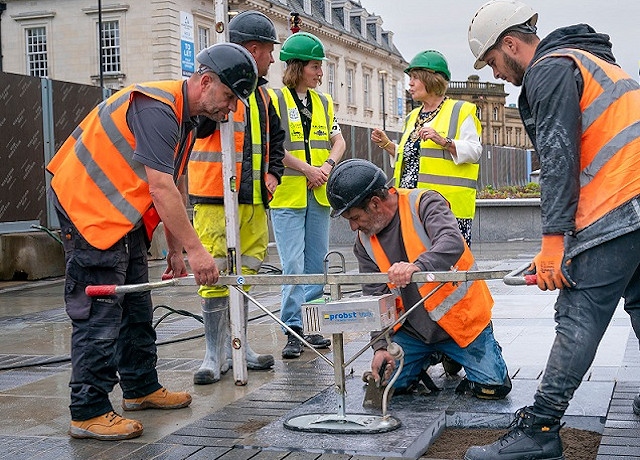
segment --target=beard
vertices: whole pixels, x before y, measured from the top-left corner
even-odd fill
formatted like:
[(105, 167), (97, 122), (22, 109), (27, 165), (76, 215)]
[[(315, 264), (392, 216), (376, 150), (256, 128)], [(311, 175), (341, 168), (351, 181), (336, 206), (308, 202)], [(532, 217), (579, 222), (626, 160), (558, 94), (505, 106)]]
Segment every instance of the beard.
[(503, 60), (509, 71), (513, 75), (514, 81), (511, 83), (516, 86), (521, 86), (523, 79), (525, 71), (525, 67), (512, 58), (503, 51), (501, 49), (503, 56)]

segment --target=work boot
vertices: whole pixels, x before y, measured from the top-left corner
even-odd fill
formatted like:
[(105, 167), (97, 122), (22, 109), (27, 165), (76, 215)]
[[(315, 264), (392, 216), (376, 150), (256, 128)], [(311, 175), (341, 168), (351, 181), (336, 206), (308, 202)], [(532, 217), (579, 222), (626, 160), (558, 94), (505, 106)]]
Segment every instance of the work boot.
[(559, 431), (562, 426), (558, 419), (534, 415), (531, 407), (523, 407), (516, 412), (514, 421), (510, 425), (510, 431), (495, 442), (484, 446), (472, 446), (466, 452), (464, 460), (564, 460), (563, 449)]
[(141, 423), (135, 420), (127, 419), (122, 417), (113, 411), (107, 413), (84, 421), (71, 421), (69, 432), (70, 437), (81, 439), (88, 438), (102, 440), (119, 440), (130, 439), (138, 437), (143, 433), (143, 427)]
[(194, 384), (211, 384), (220, 380), (221, 374), (226, 372), (229, 368), (226, 360), (225, 351), (225, 342), (229, 341), (228, 337), (229, 331), (229, 314), (228, 297), (219, 297), (215, 298), (202, 298), (202, 305), (203, 317), (205, 336), (205, 356), (200, 368), (194, 375)]
[[(308, 334), (303, 336), (306, 342), (314, 348), (319, 349), (328, 348), (331, 344), (331, 339), (326, 338), (319, 334)], [(307, 344), (302, 344), (305, 345)]]
[(633, 411), (635, 414), (640, 416), (640, 394), (634, 398), (633, 405)]
[[(244, 347), (245, 345), (247, 368), (251, 370), (264, 370), (272, 368), (274, 365), (274, 357), (269, 354), (260, 354), (251, 349), (248, 339), (246, 337)], [(232, 359), (231, 336), (229, 331), (225, 346), (227, 362), (228, 367), (232, 368)], [(244, 296), (245, 328), (245, 335), (248, 330), (247, 324), (248, 322), (248, 299)]]
[(455, 392), (458, 394), (469, 394), (474, 396), (479, 399), (496, 400), (504, 399), (510, 392), (512, 388), (512, 384), (509, 375), (507, 374), (505, 381), (502, 385), (495, 385), (483, 384), (476, 382), (472, 382), (465, 377), (456, 388)]
[[(282, 357), (285, 359), (289, 359), (298, 358), (304, 350), (302, 342), (295, 336), (287, 332), (288, 341), (282, 351)], [(297, 333), (302, 336), (302, 330), (296, 328), (292, 328)]]
[(192, 401), (190, 394), (186, 392), (171, 392), (163, 388), (161, 388), (143, 397), (127, 399), (123, 399), (122, 404), (123, 410), (132, 411), (150, 409), (177, 409), (189, 406)]

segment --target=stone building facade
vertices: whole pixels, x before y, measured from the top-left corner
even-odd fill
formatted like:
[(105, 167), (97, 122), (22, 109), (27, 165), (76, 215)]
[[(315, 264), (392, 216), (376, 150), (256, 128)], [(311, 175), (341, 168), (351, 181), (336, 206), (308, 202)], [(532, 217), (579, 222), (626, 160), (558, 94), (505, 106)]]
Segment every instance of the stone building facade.
[[(37, 76), (82, 84), (97, 85), (117, 89), (136, 82), (180, 78), (189, 73), (189, 62), (185, 67), (185, 54), (196, 55), (201, 49), (218, 41), (215, 25), (214, 0), (139, 0), (127, 2), (103, 0), (99, 12), (97, 0), (1, 0), (7, 7), (0, 19), (2, 55), (2, 71)], [(382, 29), (383, 19), (366, 11), (358, 0), (228, 0), (229, 13), (251, 9), (261, 11), (274, 21), (281, 43), (291, 34), (290, 25), (291, 14), (296, 13), (301, 21), (301, 30), (316, 34), (324, 43), (328, 57), (324, 65), (324, 80), (320, 89), (331, 94), (335, 100), (337, 120), (347, 125), (372, 128), (385, 126), (389, 131), (401, 131), (404, 114), (405, 60), (393, 43), (393, 32)], [(279, 45), (275, 45), (275, 61), (268, 76), (272, 86), (279, 88), (284, 67), (278, 60)], [(185, 20), (193, 42), (184, 44)], [(102, 23), (102, 51), (99, 46), (98, 23)], [(99, 72), (100, 50), (102, 54), (103, 69)]]

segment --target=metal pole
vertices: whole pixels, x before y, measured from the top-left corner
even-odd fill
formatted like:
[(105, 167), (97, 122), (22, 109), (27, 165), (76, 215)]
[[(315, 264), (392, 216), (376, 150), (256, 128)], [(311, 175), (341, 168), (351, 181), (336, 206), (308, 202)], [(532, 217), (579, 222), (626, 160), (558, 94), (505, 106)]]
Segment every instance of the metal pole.
[(382, 112), (382, 127), (383, 131), (386, 131), (386, 107), (385, 84), (385, 76), (388, 72), (385, 70), (380, 70), (379, 73), (381, 77), (381, 84), (382, 106), (381, 104)]
[(102, 12), (102, 1), (98, 0), (98, 21), (99, 29), (98, 33), (99, 57), (99, 77), (100, 87), (104, 89), (104, 78), (103, 59), (104, 55), (103, 44), (103, 35)]
[[(227, 258), (227, 270), (229, 275), (241, 275), (241, 256), (239, 236), (238, 197), (238, 190), (241, 178), (236, 176), (234, 148), (234, 124), (232, 120), (219, 124), (221, 137), (223, 169), (225, 218), (226, 226)], [(235, 385), (247, 385), (248, 377), (246, 359), (246, 344), (245, 315), (242, 294), (231, 288), (229, 295), (233, 372)], [(227, 25), (228, 21), (228, 4), (226, 0), (216, 0), (214, 5), (216, 22), (217, 43), (229, 42)]]

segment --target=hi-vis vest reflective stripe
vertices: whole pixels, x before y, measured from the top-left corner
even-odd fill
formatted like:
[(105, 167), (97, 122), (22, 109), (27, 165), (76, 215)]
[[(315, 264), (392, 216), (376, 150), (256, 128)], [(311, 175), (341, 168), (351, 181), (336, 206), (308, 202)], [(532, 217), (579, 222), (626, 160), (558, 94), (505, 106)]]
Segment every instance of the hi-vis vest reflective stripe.
[[(456, 165), (450, 153), (445, 149), (431, 140), (420, 142), (420, 158), (418, 183), (417, 188), (426, 188), (438, 191), (449, 201), (452, 211), (457, 218), (473, 218), (475, 214), (477, 180), (479, 172), (479, 165), (468, 163)], [(453, 139), (459, 137), (460, 129), (463, 122), (468, 116), (473, 115), (479, 137), (482, 127), (475, 116), (476, 106), (472, 103), (447, 99), (434, 119), (430, 122), (430, 126), (443, 137), (449, 137)], [(412, 131), (421, 109), (416, 107), (405, 119), (405, 126), (396, 157), (394, 175), (396, 186), (400, 185), (400, 178), (403, 170), (404, 150), (405, 145)]]
[[(222, 167), (222, 149), (220, 139), (220, 130), (216, 129), (211, 135), (206, 138), (196, 140), (190, 159), (188, 167), (188, 184), (189, 194), (196, 197), (217, 198), (224, 198), (224, 185)], [(262, 180), (268, 169), (268, 143), (266, 143), (265, 155), (263, 157), (263, 139), (261, 125), (261, 114), (256, 98), (258, 94), (262, 101), (265, 109), (262, 118), (265, 122), (266, 139), (268, 139), (269, 129), (268, 114), (269, 94), (261, 87), (249, 96), (249, 112), (251, 132), (252, 154), (252, 170), (253, 204), (263, 204), (262, 193)], [(234, 131), (234, 140), (237, 187), (241, 186), (241, 180), (246, 124), (246, 108), (239, 100), (236, 110), (233, 115)]]
[[(332, 99), (328, 94), (320, 93), (309, 89), (312, 105), (312, 119), (309, 140), (309, 147), (312, 166), (321, 166), (329, 156), (331, 148), (330, 135), (334, 116)], [(269, 89), (276, 110), (282, 121), (282, 125), (285, 131), (285, 138), (284, 147), (290, 154), (306, 163), (306, 159), (304, 134), (301, 116), (290, 89), (286, 88), (275, 90)], [(281, 181), (270, 204), (270, 208), (305, 208), (307, 204), (307, 180), (304, 174), (292, 168), (285, 167)], [(319, 204), (329, 207), (326, 195), (326, 184), (314, 189), (314, 195)]]
[(640, 170), (638, 166), (640, 151), (640, 85), (618, 66), (609, 63), (587, 52), (575, 49), (560, 49), (544, 56), (533, 65), (548, 57), (567, 57), (574, 60), (582, 75), (584, 85), (580, 105), (582, 113), (582, 132), (580, 150), (580, 191), (575, 219), (577, 231), (581, 230), (593, 223), (614, 209), (640, 194)]
[[(466, 347), (483, 331), (490, 321), (493, 300), (486, 284), (482, 279), (468, 282), (448, 283), (424, 302), (424, 307), (432, 320), (438, 323), (460, 347)], [(431, 248), (431, 241), (425, 230), (418, 212), (420, 199), (425, 190), (411, 189), (397, 189), (401, 232), (406, 253), (409, 261), (416, 261), (420, 255)], [(369, 256), (378, 266), (381, 272), (387, 272), (391, 264), (376, 235), (369, 237), (360, 232), (358, 236)], [(476, 266), (472, 253), (465, 243), (465, 251), (457, 262), (454, 268), (460, 271), (475, 270)], [(420, 294), (424, 297), (440, 284), (433, 282), (431, 283), (417, 283)], [(405, 311), (400, 298), (399, 313)], [(395, 287), (389, 283), (390, 288)]]
[[(132, 85), (116, 93), (100, 104), (85, 118), (61, 147), (48, 165), (47, 170), (53, 174), (51, 185), (62, 207), (78, 230), (90, 244), (99, 249), (108, 249), (133, 228), (144, 217), (149, 216), (154, 219), (151, 223), (145, 222), (147, 233), (160, 221), (153, 208), (144, 164), (133, 160), (135, 139), (127, 124), (126, 115), (133, 93), (139, 92), (166, 104), (171, 108), (181, 127), (183, 120), (183, 81), (164, 81)], [(176, 146), (175, 159), (182, 158), (174, 174), (174, 180), (181, 175), (188, 160), (188, 152), (192, 145), (192, 131), (184, 144)]]

